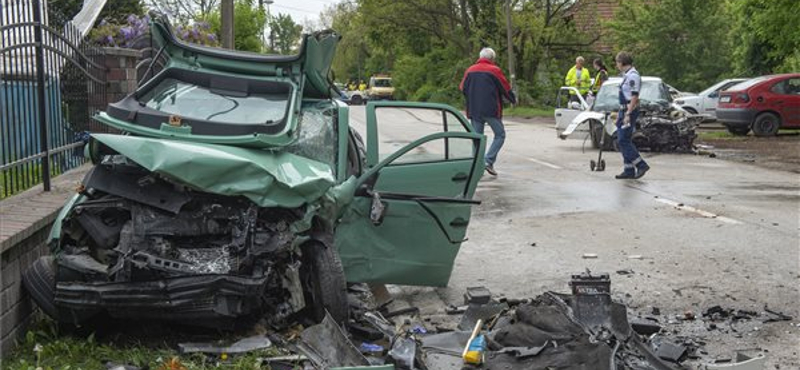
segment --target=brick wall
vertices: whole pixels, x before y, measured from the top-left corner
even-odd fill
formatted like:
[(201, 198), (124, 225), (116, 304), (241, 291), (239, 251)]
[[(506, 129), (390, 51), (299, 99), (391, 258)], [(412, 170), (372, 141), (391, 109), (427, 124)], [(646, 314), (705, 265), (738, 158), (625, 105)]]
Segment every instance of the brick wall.
[(50, 252), (45, 245), (52, 223), (64, 202), (74, 194), (75, 190), (90, 166), (85, 165), (54, 178), (51, 192), (43, 192), (40, 186), (0, 201), (0, 361), (13, 347), (18, 339), (24, 336), (36, 307), (21, 284), (21, 272), (26, 270), (29, 265), (39, 257)]
[[(122, 48), (104, 48), (104, 64), (107, 68), (106, 81), (106, 97), (108, 103), (117, 102), (129, 94), (135, 91), (137, 87), (137, 71), (136, 67), (142, 57), (142, 52), (138, 50)], [(105, 111), (105, 106), (97, 108)]]
[[(18, 339), (22, 338), (28, 327), (36, 307), (21, 284), (21, 272), (40, 256), (50, 253), (45, 244), (52, 223), (64, 202), (73, 194), (76, 187), (90, 166), (86, 165), (77, 169), (61, 175), (53, 180), (51, 192), (44, 192), (38, 187), (27, 191), (19, 195), (0, 201), (0, 360), (10, 352)], [(96, 99), (90, 99), (90, 103), (96, 109), (105, 110), (107, 102), (117, 102), (137, 89), (137, 65), (142, 57), (141, 51), (121, 48), (104, 48), (104, 64), (107, 69), (106, 95)]]
[(2, 253), (0, 270), (2, 271), (2, 290), (0, 294), (0, 305), (2, 306), (0, 320), (0, 355), (5, 355), (11, 350), (17, 338), (21, 338), (27, 329), (33, 312), (34, 305), (29, 298), (27, 292), (22, 286), (20, 273), (25, 270), (28, 266), (40, 256), (48, 253), (45, 244), (49, 231), (49, 227), (43, 227), (8, 250)]

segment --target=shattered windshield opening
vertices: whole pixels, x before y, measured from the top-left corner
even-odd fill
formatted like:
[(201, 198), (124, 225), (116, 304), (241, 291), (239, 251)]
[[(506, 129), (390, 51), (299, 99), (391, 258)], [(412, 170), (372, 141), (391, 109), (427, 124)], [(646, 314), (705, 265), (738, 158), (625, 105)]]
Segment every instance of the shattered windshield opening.
[(253, 92), (228, 90), (209, 88), (186, 82), (173, 78), (165, 78), (155, 87), (142, 96), (140, 100), (146, 107), (170, 114), (178, 115), (188, 118), (232, 124), (269, 124), (279, 121), (284, 118), (288, 103), (288, 91), (268, 92)]
[[(619, 82), (605, 82), (596, 99), (592, 111), (617, 111), (620, 107), (618, 94), (619, 90)], [(640, 93), (640, 99), (643, 104), (654, 103), (662, 105), (670, 102), (668, 93), (659, 81), (643, 81)]]

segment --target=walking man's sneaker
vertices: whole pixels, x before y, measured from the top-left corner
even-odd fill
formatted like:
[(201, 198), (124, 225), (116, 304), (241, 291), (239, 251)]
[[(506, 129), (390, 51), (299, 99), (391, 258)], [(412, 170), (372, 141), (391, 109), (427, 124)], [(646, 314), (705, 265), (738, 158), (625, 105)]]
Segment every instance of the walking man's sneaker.
[(616, 179), (632, 179), (637, 178), (635, 174), (633, 173), (623, 172), (615, 176)]
[(497, 172), (494, 170), (493, 165), (486, 165), (485, 170), (490, 174), (494, 176), (497, 176)]
[(650, 166), (645, 164), (645, 165), (638, 169), (635, 178), (638, 179), (642, 177), (643, 177), (650, 168)]

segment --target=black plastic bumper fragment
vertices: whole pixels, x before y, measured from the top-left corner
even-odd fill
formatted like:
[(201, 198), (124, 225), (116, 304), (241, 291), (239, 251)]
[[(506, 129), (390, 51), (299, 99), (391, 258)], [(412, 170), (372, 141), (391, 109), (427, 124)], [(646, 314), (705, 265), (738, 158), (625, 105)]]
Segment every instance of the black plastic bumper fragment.
[(59, 282), (56, 287), (55, 304), (60, 307), (75, 310), (92, 310), (100, 308), (107, 310), (110, 315), (116, 317), (130, 317), (179, 320), (183, 321), (207, 318), (233, 318), (252, 313), (259, 308), (267, 278), (252, 278), (229, 275), (196, 275), (144, 282)]

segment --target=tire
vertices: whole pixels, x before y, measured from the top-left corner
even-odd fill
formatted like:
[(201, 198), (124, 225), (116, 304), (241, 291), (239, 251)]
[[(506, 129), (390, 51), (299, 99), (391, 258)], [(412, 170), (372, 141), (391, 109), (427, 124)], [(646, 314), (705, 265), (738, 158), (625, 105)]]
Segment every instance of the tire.
[(58, 310), (55, 305), (54, 298), (56, 279), (55, 280), (57, 266), (53, 256), (42, 256), (23, 272), (22, 277), (23, 284), (33, 299), (43, 312), (58, 322)]
[(315, 322), (319, 323), (324, 319), (326, 310), (337, 323), (341, 324), (346, 323), (349, 317), (349, 308), (346, 281), (342, 264), (337, 251), (317, 241), (313, 241), (304, 245), (301, 272), (304, 287), (306, 303), (306, 316)]
[(775, 136), (780, 128), (781, 123), (779, 117), (772, 113), (763, 113), (757, 116), (753, 124), (752, 129), (755, 135), (760, 137)]
[(351, 104), (354, 105), (362, 105), (363, 103), (363, 99), (362, 97), (358, 95), (355, 95), (351, 97)]
[(733, 135), (736, 136), (746, 136), (750, 131), (750, 127), (744, 126), (745, 127), (739, 126), (726, 126), (727, 131)]

